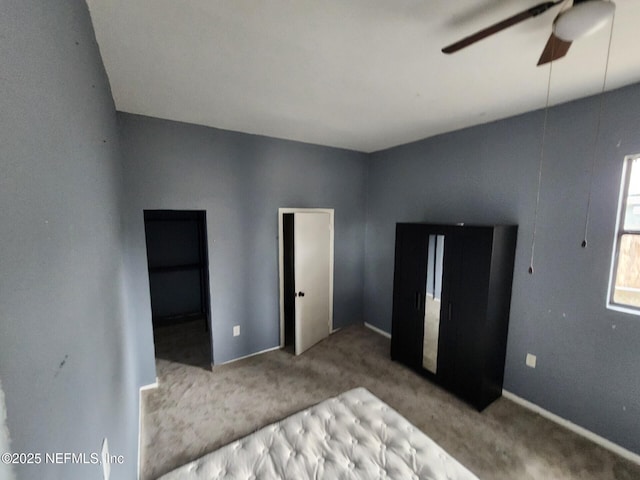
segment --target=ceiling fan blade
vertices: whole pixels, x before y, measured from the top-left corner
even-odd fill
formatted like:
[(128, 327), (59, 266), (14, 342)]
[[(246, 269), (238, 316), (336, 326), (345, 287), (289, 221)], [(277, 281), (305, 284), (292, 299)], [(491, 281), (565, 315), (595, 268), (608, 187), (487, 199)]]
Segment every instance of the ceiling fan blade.
[(573, 42), (562, 40), (552, 33), (548, 40), (546, 45), (538, 62), (538, 66), (545, 64), (563, 57), (566, 55), (572, 43)]
[(527, 19), (532, 18), (541, 14), (553, 7), (563, 2), (563, 0), (552, 1), (544, 2), (512, 16), (502, 21), (488, 27), (458, 41), (442, 49), (442, 53), (450, 54), (468, 46), (496, 33), (523, 21)]

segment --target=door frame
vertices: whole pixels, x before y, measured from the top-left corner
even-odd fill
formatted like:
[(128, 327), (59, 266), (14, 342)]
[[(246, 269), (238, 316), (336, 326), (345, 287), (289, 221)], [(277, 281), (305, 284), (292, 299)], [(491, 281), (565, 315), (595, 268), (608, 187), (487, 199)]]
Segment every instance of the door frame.
[(334, 209), (316, 208), (284, 208), (278, 208), (278, 239), (279, 259), (278, 263), (279, 271), (279, 306), (280, 328), (280, 348), (284, 348), (285, 342), (284, 303), (284, 262), (283, 227), (283, 215), (293, 213), (325, 213), (329, 215), (330, 232), (329, 255), (330, 268), (329, 285), (329, 332), (333, 333), (333, 317), (334, 283)]

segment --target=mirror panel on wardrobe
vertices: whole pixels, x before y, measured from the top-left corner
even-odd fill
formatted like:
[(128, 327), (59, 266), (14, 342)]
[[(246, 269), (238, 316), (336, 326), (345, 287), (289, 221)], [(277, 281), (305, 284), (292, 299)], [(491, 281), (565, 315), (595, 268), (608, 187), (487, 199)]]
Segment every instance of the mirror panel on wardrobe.
[(428, 239), (427, 274), (424, 310), (423, 362), (423, 367), (436, 375), (437, 371), (438, 348), (441, 310), (443, 266), (445, 239), (444, 235), (429, 234)]

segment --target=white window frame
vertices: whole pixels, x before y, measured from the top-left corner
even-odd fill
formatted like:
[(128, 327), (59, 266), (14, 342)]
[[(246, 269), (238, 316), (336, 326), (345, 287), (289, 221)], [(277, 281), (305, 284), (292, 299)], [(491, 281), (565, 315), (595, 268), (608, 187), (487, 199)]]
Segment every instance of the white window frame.
[(607, 308), (613, 310), (640, 316), (640, 307), (636, 307), (628, 305), (613, 302), (618, 261), (620, 240), (624, 234), (635, 234), (640, 235), (640, 231), (632, 230), (624, 230), (624, 222), (629, 185), (631, 176), (630, 173), (631, 165), (633, 161), (640, 158), (640, 154), (627, 155), (624, 160), (620, 185), (616, 224), (612, 255), (607, 298)]

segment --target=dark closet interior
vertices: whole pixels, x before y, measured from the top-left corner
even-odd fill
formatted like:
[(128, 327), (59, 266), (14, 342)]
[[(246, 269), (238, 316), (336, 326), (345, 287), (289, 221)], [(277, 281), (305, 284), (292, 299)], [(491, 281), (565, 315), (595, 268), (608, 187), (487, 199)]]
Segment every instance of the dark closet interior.
[(188, 357), (195, 361), (194, 352), (201, 352), (205, 358), (197, 359), (197, 363), (204, 362), (211, 364), (210, 342), (208, 262), (206, 224), (206, 213), (202, 211), (145, 210), (144, 217), (152, 316), (155, 343), (157, 356), (179, 360)]

